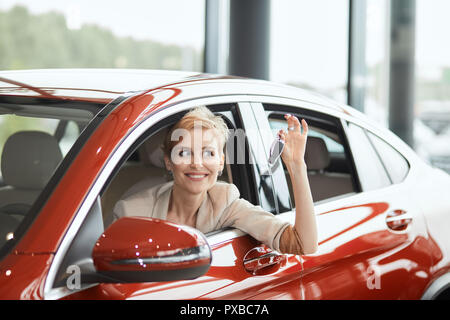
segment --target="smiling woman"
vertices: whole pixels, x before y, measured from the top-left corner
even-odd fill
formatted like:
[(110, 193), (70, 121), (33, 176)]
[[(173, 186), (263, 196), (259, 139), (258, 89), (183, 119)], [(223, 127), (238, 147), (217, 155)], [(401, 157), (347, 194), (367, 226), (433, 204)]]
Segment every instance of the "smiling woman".
[(182, 224), (194, 226), (196, 221), (196, 213), (206, 195), (207, 190), (212, 188), (221, 174), (224, 167), (224, 146), (228, 136), (228, 129), (222, 118), (216, 116), (205, 107), (198, 107), (185, 115), (168, 133), (165, 140), (164, 151), (166, 168), (174, 175), (174, 184), (167, 216), (168, 220)]
[[(297, 206), (295, 227), (281, 220), (270, 213), (241, 198), (236, 185), (217, 181), (224, 168), (224, 148), (228, 135), (227, 126), (221, 117), (214, 115), (207, 107), (197, 107), (186, 114), (171, 128), (166, 136), (164, 146), (164, 160), (166, 169), (172, 174), (174, 180), (138, 192), (117, 202), (114, 208), (115, 219), (126, 216), (147, 216), (197, 228), (204, 233), (210, 232), (230, 226), (243, 230), (275, 250), (290, 253), (301, 254), (314, 252), (317, 247), (317, 235), (312, 200), (303, 159), (307, 133), (307, 123), (303, 120), (301, 125), (298, 119), (286, 114), (289, 133), (280, 130), (279, 137), (287, 143), (282, 156), (292, 178), (295, 198), (301, 205)], [(303, 133), (299, 130), (303, 126)]]

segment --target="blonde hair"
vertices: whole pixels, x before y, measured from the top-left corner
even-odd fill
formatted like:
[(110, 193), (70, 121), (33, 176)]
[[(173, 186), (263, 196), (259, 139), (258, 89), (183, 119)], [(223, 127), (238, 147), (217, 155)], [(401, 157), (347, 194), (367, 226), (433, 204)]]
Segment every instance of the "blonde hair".
[(172, 140), (172, 135), (175, 130), (180, 129), (184, 129), (189, 130), (193, 129), (196, 125), (200, 124), (202, 129), (215, 129), (218, 133), (220, 137), (221, 146), (220, 150), (223, 150), (223, 146), (224, 147), (229, 135), (228, 128), (224, 120), (219, 116), (214, 115), (207, 107), (203, 106), (199, 106), (191, 110), (187, 113), (170, 129), (165, 138), (163, 146), (163, 151), (169, 157), (173, 148), (181, 140)]

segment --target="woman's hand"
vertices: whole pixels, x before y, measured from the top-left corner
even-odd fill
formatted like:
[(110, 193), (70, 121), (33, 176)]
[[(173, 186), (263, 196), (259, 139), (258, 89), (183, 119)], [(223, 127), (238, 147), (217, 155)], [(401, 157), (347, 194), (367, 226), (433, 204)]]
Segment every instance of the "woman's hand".
[(285, 146), (283, 152), (281, 156), (288, 170), (298, 165), (302, 166), (306, 166), (304, 159), (307, 139), (308, 129), (308, 125), (304, 119), (300, 122), (297, 117), (293, 116), (289, 114), (285, 114), (285, 118), (287, 121), (288, 127), (288, 131), (280, 130), (278, 134), (281, 139), (285, 141)]
[(300, 122), (295, 116), (285, 115), (288, 126), (288, 131), (280, 130), (279, 135), (281, 139), (285, 140), (285, 146), (281, 156), (289, 172), (294, 197), (296, 217), (294, 226), (298, 237), (289, 237), (285, 230), (282, 236), (283, 240), (283, 248), (300, 247), (291, 241), (295, 241), (299, 243), (303, 254), (311, 254), (317, 251), (318, 245), (317, 228), (314, 211), (314, 205), (311, 190), (309, 184), (305, 159), (304, 160), (308, 130), (308, 125), (304, 119)]

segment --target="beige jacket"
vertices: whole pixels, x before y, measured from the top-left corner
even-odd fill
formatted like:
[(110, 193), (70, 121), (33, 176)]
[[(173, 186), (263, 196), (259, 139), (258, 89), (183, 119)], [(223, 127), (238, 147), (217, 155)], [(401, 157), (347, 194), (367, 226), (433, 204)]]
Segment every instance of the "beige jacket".
[[(239, 198), (240, 194), (236, 186), (232, 184), (221, 182), (217, 182), (207, 193), (207, 196), (201, 205), (198, 211), (196, 224), (196, 228), (202, 232), (206, 233), (228, 227), (232, 227), (237, 228), (249, 234), (274, 250), (280, 251), (280, 239), (283, 232), (290, 224), (282, 221), (272, 214), (264, 210), (260, 206), (256, 206), (245, 200)], [(136, 193), (118, 202), (114, 208), (114, 219), (126, 216), (143, 216), (156, 218), (166, 220), (173, 183), (172, 181)], [(292, 231), (291, 227), (287, 230)], [(283, 236), (286, 237), (287, 233)]]

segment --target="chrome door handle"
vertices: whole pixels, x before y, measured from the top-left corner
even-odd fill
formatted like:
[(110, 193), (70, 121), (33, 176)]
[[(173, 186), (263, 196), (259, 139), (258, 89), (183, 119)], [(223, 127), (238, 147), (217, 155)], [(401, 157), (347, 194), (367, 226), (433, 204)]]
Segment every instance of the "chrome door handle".
[(396, 209), (387, 213), (386, 219), (386, 223), (389, 229), (396, 231), (401, 231), (405, 230), (412, 221), (412, 216), (405, 211), (400, 209)]
[(249, 251), (245, 256), (243, 261), (245, 270), (253, 274), (253, 275), (264, 274), (276, 271), (279, 268), (275, 268), (276, 270), (269, 269), (269, 267), (281, 266), (286, 260), (286, 255), (281, 254), (275, 251), (271, 251), (262, 247), (257, 247)]

